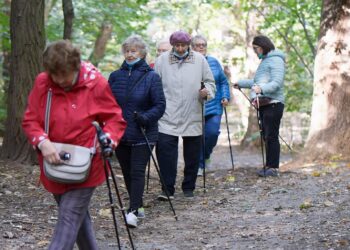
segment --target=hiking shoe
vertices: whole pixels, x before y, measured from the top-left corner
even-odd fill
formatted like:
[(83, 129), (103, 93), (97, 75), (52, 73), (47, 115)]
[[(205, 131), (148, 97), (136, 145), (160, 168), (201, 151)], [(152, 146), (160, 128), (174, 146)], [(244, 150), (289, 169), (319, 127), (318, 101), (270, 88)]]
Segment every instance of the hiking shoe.
[(174, 196), (169, 194), (169, 199), (168, 198), (165, 192), (164, 191), (159, 195), (158, 196), (158, 200), (163, 201), (167, 201), (170, 199), (171, 200), (175, 199), (174, 198)]
[(137, 218), (141, 219), (145, 218), (145, 211), (143, 207), (139, 207), (141, 208), (138, 208), (137, 213), (138, 211), (137, 215)]
[(131, 212), (127, 213), (126, 217), (126, 221), (129, 228), (135, 228), (137, 227), (137, 223), (138, 219), (134, 212)]
[(203, 170), (204, 172), (203, 168), (199, 168), (197, 174), (197, 176), (203, 176)]
[(211, 161), (210, 159), (206, 159), (205, 162), (205, 169), (206, 173), (210, 173), (215, 171), (214, 167), (212, 166)]
[(183, 190), (184, 197), (190, 198), (195, 196), (194, 195), (193, 191), (189, 190), (185, 190), (184, 192)]
[(265, 170), (263, 169), (259, 170), (257, 173), (259, 177), (268, 177), (270, 176), (275, 177), (279, 176), (279, 173), (278, 168), (265, 168)]

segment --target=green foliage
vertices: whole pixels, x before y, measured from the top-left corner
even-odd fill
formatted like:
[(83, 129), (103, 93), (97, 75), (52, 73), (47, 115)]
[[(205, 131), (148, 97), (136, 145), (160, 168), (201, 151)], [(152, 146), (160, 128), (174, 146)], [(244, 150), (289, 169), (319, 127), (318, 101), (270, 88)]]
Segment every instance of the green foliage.
[[(105, 58), (99, 66), (102, 70), (106, 67), (107, 69), (114, 68), (121, 62), (122, 58), (114, 56), (120, 54), (120, 45), (124, 39), (132, 34), (136, 33), (143, 35), (149, 21), (151, 17), (144, 7), (148, 0), (123, 0), (119, 1), (111, 0), (98, 1), (86, 0), (73, 0), (74, 11), (75, 15), (73, 27), (73, 35), (72, 39), (75, 44), (79, 44), (83, 54), (83, 58), (87, 59), (90, 55), (94, 47), (95, 41), (99, 34), (103, 22), (109, 22), (113, 27), (113, 31), (112, 36), (108, 44)], [(47, 39), (51, 41), (62, 39), (63, 33), (63, 18), (62, 5), (59, 0), (51, 12), (50, 17), (47, 22)]]

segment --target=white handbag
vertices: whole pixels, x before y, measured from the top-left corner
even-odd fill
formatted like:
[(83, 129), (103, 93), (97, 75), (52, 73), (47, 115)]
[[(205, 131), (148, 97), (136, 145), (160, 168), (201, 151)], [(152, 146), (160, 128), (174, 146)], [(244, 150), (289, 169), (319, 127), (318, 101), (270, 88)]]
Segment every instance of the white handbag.
[[(59, 143), (52, 142), (56, 148), (57, 152), (65, 154), (67, 159), (63, 160), (63, 163), (58, 165), (48, 163), (44, 158), (43, 167), (45, 176), (49, 179), (56, 182), (61, 183), (81, 183), (85, 181), (88, 177), (90, 171), (92, 158), (96, 151), (95, 146), (91, 148), (69, 144)], [(49, 89), (47, 98), (45, 118), (45, 132), (49, 135), (49, 120), (50, 114), (51, 100), (52, 94), (51, 89)], [(96, 145), (96, 136), (95, 141), (94, 145)]]

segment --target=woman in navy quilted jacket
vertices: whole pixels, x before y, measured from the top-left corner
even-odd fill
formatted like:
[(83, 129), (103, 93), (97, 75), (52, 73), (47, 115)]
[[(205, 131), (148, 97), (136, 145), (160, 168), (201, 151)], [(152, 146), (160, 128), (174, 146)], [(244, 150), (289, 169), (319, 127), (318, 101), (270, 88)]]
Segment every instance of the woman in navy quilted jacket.
[(262, 124), (263, 135), (266, 149), (266, 168), (257, 172), (260, 177), (269, 176), (278, 176), (280, 152), (279, 133), (280, 122), (283, 115), (285, 97), (284, 96), (285, 57), (284, 53), (276, 49), (271, 40), (267, 36), (259, 35), (254, 38), (252, 43), (254, 51), (261, 61), (255, 74), (254, 79), (248, 79), (240, 80), (233, 86), (236, 88), (247, 88), (251, 89), (251, 95), (252, 103), (256, 105), (258, 108)]
[(200, 163), (198, 171), (199, 176), (203, 175), (203, 170), (204, 166), (203, 161), (204, 156), (206, 170), (207, 172), (212, 170), (210, 163), (210, 156), (213, 150), (217, 143), (220, 132), (221, 119), (223, 112), (223, 107), (226, 107), (228, 105), (230, 98), (229, 84), (222, 68), (219, 62), (216, 58), (207, 55), (207, 41), (205, 37), (201, 35), (197, 35), (192, 38), (191, 45), (194, 50), (202, 54), (206, 58), (211, 70), (214, 77), (217, 91), (215, 97), (205, 103), (205, 153), (201, 152), (201, 156)]
[(121, 166), (125, 182), (129, 196), (129, 209), (126, 217), (128, 226), (133, 228), (137, 226), (138, 218), (144, 218), (144, 210), (142, 206), (142, 199), (144, 190), (145, 178), (145, 169), (150, 156), (149, 149), (141, 130), (142, 128), (145, 132), (152, 148), (158, 139), (158, 121), (162, 116), (165, 110), (165, 99), (160, 77), (154, 70), (149, 67), (145, 60), (147, 53), (147, 46), (141, 37), (137, 35), (133, 35), (126, 39), (122, 45), (122, 52), (125, 58), (121, 68), (111, 73), (108, 81), (114, 96), (121, 107), (123, 112), (123, 117), (127, 122), (127, 127), (119, 145), (116, 149), (116, 155)]

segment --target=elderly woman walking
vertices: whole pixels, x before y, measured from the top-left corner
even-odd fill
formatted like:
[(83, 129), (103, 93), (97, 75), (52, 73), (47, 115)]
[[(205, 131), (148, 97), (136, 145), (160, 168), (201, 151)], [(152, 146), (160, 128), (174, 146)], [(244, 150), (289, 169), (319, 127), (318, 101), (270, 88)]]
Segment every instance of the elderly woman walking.
[[(29, 96), (28, 103), (22, 123), (23, 128), (31, 144), (37, 149), (41, 173), (40, 181), (47, 190), (52, 193), (58, 205), (58, 218), (52, 240), (48, 249), (57, 249), (72, 250), (76, 241), (79, 249), (98, 249), (89, 212), (90, 200), (96, 187), (105, 181), (105, 174), (100, 153), (93, 154), (91, 166), (86, 179), (79, 183), (62, 183), (51, 177), (44, 171), (43, 162), (58, 165), (63, 164), (59, 152), (56, 148), (54, 142), (58, 143), (71, 144), (82, 147), (95, 148), (96, 140), (96, 131), (91, 122), (97, 121), (109, 135), (116, 145), (120, 140), (124, 132), (126, 124), (122, 117), (121, 110), (116, 103), (110, 90), (107, 81), (92, 64), (81, 61), (80, 51), (69, 42), (63, 40), (49, 44), (43, 55), (43, 61), (45, 72), (40, 73), (37, 77), (33, 88)], [(50, 107), (47, 101), (49, 95), (51, 100)], [(44, 114), (51, 113), (50, 119)], [(73, 151), (72, 158), (77, 158)]]
[[(212, 99), (215, 95), (215, 83), (209, 66), (206, 60), (201, 54), (190, 49), (191, 38), (189, 34), (183, 31), (176, 31), (170, 37), (170, 43), (173, 47), (171, 51), (164, 52), (156, 59), (155, 69), (161, 76), (167, 103), (165, 114), (159, 121), (159, 141), (157, 145), (156, 151), (160, 169), (165, 185), (162, 193), (157, 197), (161, 200), (167, 200), (167, 195), (163, 192), (167, 191), (170, 199), (174, 197), (177, 172), (178, 154), (178, 145), (179, 135), (183, 140), (183, 152), (185, 164), (184, 171), (184, 178), (182, 184), (182, 190), (185, 197), (193, 197), (195, 188), (200, 156), (202, 127), (201, 110), (201, 102), (203, 98)], [(205, 85), (202, 89), (201, 81)]]
[(283, 116), (284, 102), (284, 91), (285, 61), (285, 57), (284, 53), (276, 49), (273, 43), (268, 37), (261, 35), (254, 37), (252, 44), (256, 54), (261, 61), (257, 69), (254, 79), (248, 79), (240, 80), (234, 84), (234, 88), (248, 88), (252, 90), (251, 93), (252, 102), (258, 109), (262, 123), (262, 129), (266, 150), (266, 169), (259, 170), (257, 174), (261, 177), (266, 176), (278, 176), (279, 174), (280, 145), (279, 140), (279, 132), (280, 122)]
[(228, 105), (230, 98), (229, 84), (222, 68), (218, 60), (211, 56), (207, 55), (207, 39), (201, 35), (197, 35), (192, 38), (191, 45), (194, 51), (201, 53), (206, 59), (209, 65), (214, 77), (216, 86), (216, 93), (215, 98), (205, 103), (205, 148), (201, 150), (201, 157), (198, 172), (199, 176), (203, 175), (204, 161), (205, 160), (206, 171), (210, 171), (214, 169), (211, 167), (210, 156), (213, 150), (217, 143), (220, 132), (221, 119), (223, 112), (223, 107), (226, 107)]
[(164, 113), (165, 107), (165, 99), (161, 82), (159, 75), (152, 69), (148, 65), (145, 60), (147, 53), (147, 47), (141, 36), (133, 35), (126, 39), (122, 45), (122, 51), (125, 59), (120, 69), (111, 73), (108, 80), (113, 94), (118, 103), (122, 108), (124, 118), (127, 122), (127, 127), (124, 135), (120, 143), (116, 149), (116, 155), (121, 166), (130, 201), (128, 212), (126, 218), (129, 227), (137, 227), (138, 218), (143, 218), (145, 215), (142, 200), (144, 190), (146, 165), (150, 157), (150, 151), (141, 130), (144, 130), (151, 147), (155, 145), (158, 139), (158, 121)]

